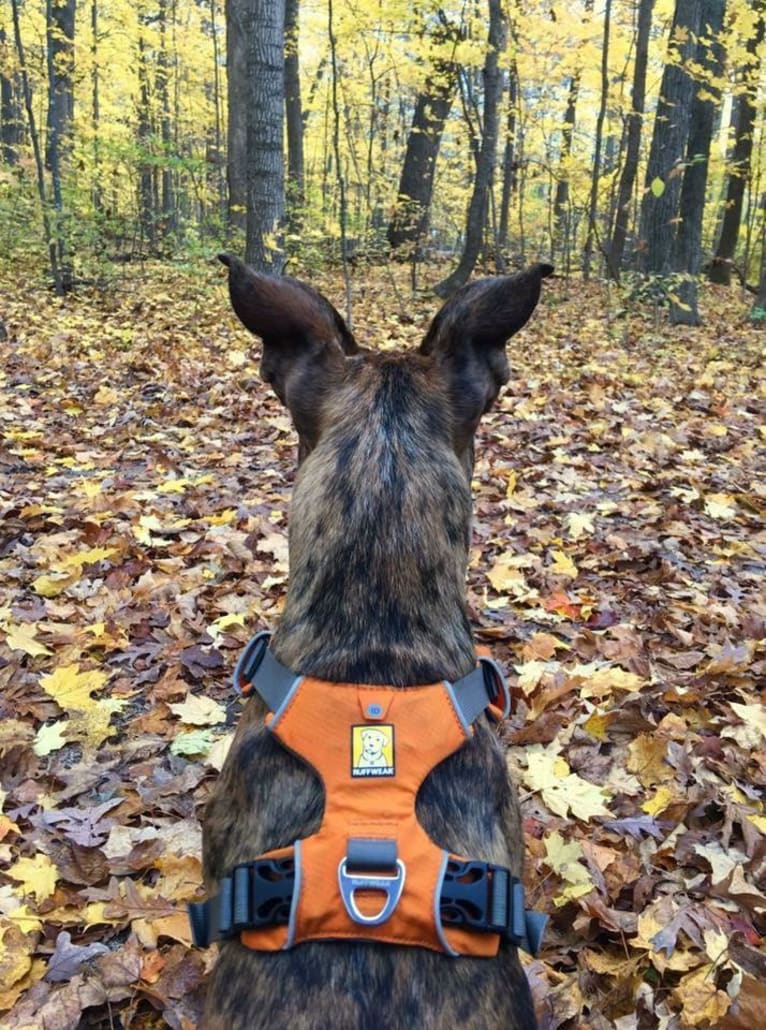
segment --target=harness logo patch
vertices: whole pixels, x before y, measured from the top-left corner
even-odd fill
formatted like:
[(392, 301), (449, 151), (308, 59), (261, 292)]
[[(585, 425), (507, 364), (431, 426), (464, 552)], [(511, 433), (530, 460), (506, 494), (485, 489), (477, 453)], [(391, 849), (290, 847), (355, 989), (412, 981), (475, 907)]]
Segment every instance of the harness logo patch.
[(351, 750), (352, 754), (351, 773), (352, 777), (391, 777), (395, 776), (394, 727), (389, 724), (367, 725), (352, 725)]

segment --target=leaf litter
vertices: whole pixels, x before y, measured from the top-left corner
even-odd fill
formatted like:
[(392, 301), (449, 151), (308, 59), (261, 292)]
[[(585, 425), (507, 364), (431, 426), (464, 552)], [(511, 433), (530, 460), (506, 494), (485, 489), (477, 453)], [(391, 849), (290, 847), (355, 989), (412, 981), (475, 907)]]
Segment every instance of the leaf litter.
[[(635, 311), (618, 323), (607, 317), (609, 300), (598, 285), (578, 285), (577, 303), (554, 281), (532, 323), (508, 347), (513, 377), (499, 405), (480, 428), (474, 483), (476, 510), (468, 592), (472, 624), (509, 674), (515, 705), (503, 732), (524, 808), (529, 901), (551, 916), (544, 952), (526, 965), (542, 1028), (750, 1030), (766, 1004), (764, 745), (764, 410), (763, 340), (732, 293), (707, 290), (701, 329), (659, 328)], [(195, 272), (151, 268), (107, 292), (82, 292), (63, 301), (8, 280), (2, 282), (8, 338), (0, 385), (0, 802), (0, 1021), (3, 1028), (136, 1027), (197, 1025), (212, 954), (191, 949), (183, 906), (200, 891), (200, 817), (241, 708), (226, 678), (248, 637), (278, 619), (287, 578), (287, 513), (296, 444), (288, 418), (257, 375), (259, 349), (229, 313), (223, 280), (209, 265)], [(426, 296), (392, 322), (406, 287), (373, 270), (354, 298), (361, 342), (374, 346), (417, 343), (436, 307)], [(316, 284), (330, 297), (342, 296), (341, 284), (330, 277)]]

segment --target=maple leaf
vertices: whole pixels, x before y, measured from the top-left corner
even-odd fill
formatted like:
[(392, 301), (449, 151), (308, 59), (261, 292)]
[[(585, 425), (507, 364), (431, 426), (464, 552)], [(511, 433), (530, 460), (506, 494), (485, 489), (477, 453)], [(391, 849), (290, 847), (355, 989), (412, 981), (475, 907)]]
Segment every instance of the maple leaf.
[(6, 643), (11, 649), (23, 651), (30, 656), (51, 655), (51, 651), (36, 639), (37, 626), (29, 623), (23, 623), (18, 625), (4, 625), (3, 628), (6, 634)]
[(58, 750), (66, 744), (67, 737), (64, 735), (69, 725), (69, 721), (59, 720), (59, 721), (41, 726), (36, 735), (33, 747), (35, 754), (42, 757), (46, 756), (54, 751)]
[(58, 869), (46, 854), (38, 853), (34, 857), (18, 859), (7, 871), (8, 876), (21, 883), (21, 892), (26, 895), (34, 895), (38, 903), (45, 900), (54, 893), (58, 876)]
[(544, 749), (539, 745), (532, 745), (527, 751), (527, 768), (522, 774), (524, 782), (533, 791), (540, 792), (545, 803), (554, 813), (563, 817), (571, 811), (573, 815), (586, 821), (598, 816), (609, 815), (602, 789), (571, 772), (568, 763), (553, 749)]
[(108, 675), (97, 670), (80, 672), (77, 664), (58, 667), (53, 673), (41, 676), (39, 685), (66, 711), (86, 709), (94, 704), (91, 694), (101, 689), (108, 680)]
[(215, 701), (203, 695), (189, 695), (185, 701), (181, 703), (169, 705), (170, 710), (181, 719), (183, 723), (199, 726), (215, 725), (226, 720), (226, 709)]

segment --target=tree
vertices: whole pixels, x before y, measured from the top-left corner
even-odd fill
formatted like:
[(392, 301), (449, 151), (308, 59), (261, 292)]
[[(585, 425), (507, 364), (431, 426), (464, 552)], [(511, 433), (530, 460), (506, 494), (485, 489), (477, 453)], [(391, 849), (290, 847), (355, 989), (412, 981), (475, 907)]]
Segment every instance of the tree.
[(672, 58), (668, 60), (664, 68), (645, 180), (645, 190), (641, 207), (640, 234), (640, 269), (646, 273), (664, 275), (671, 271), (671, 247), (667, 244), (674, 234), (674, 226), (678, 211), (691, 105), (694, 93), (694, 81), (688, 70), (695, 53), (700, 28), (701, 0), (677, 0), (671, 36)]
[(697, 308), (697, 275), (702, 263), (701, 243), (702, 239), (702, 223), (708, 174), (708, 165), (714, 119), (720, 94), (717, 80), (721, 73), (723, 58), (723, 48), (720, 40), (726, 0), (701, 0), (703, 35), (697, 45), (696, 63), (706, 74), (707, 82), (697, 84), (691, 109), (688, 142), (680, 202), (680, 216), (673, 248), (673, 270), (683, 276), (671, 299), (670, 317), (674, 324), (698, 325), (700, 320)]
[(252, 0), (253, 23), (248, 42), (247, 80), (248, 86), (246, 169), (245, 173), (247, 186), (246, 261), (260, 272), (279, 272), (283, 263), (278, 236), (285, 212), (285, 196), (283, 158), (284, 93), (284, 0)]
[(299, 14), (300, 0), (285, 0), (285, 40), (284, 73), (285, 107), (287, 151), (287, 200), (290, 219), (294, 227), (298, 229), (305, 196), (303, 138), (304, 122), (301, 93), (299, 51)]
[(741, 70), (742, 83), (740, 92), (735, 96), (732, 107), (731, 125), (734, 144), (727, 181), (727, 189), (720, 235), (709, 273), (710, 281), (729, 286), (741, 221), (746, 184), (750, 176), (756, 116), (755, 96), (757, 89), (756, 77), (759, 65), (758, 49), (764, 38), (764, 27), (766, 23), (766, 3), (762, 0), (754, 0), (753, 12), (755, 20), (755, 29), (746, 42), (747, 58)]
[(73, 273), (65, 239), (66, 233), (62, 181), (64, 166), (68, 161), (72, 146), (71, 131), (74, 109), (74, 54), (75, 0), (46, 0), (46, 49), (48, 76), (47, 148), (46, 159), (51, 172), (52, 197), (56, 220), (54, 230), (62, 287), (65, 291), (71, 289)]
[(7, 74), (4, 69), (9, 66), (10, 61), (5, 59), (7, 46), (6, 33), (4, 28), (0, 25), (0, 55), (3, 70), (0, 71), (0, 150), (2, 161), (9, 165), (16, 164), (19, 158), (18, 149), (23, 139), (22, 115), (19, 98), (21, 92), (18, 76), (11, 72)]
[(484, 98), (481, 142), (476, 161), (476, 171), (473, 190), (467, 216), (464, 249), (458, 265), (453, 272), (437, 284), (434, 289), (438, 296), (447, 297), (466, 282), (474, 267), (481, 248), (482, 238), (487, 216), (489, 197), (495, 165), (498, 134), (498, 110), (502, 86), (502, 79), (498, 65), (498, 55), (505, 48), (506, 34), (506, 25), (503, 15), (500, 0), (488, 0), (489, 16), (488, 47), (483, 70)]
[(227, 141), (228, 217), (230, 227), (246, 232), (248, 194), (247, 183), (247, 153), (249, 97), (248, 53), (249, 41), (254, 33), (255, 0), (227, 0), (225, 11), (226, 29), (226, 57), (228, 84), (227, 105)]
[(608, 252), (608, 270), (612, 279), (619, 282), (628, 227), (628, 213), (638, 169), (642, 121), (644, 112), (649, 40), (654, 0), (638, 0), (634, 72), (631, 99), (631, 109), (627, 121), (624, 165), (621, 172), (617, 197), (615, 224)]
[[(452, 106), (457, 86), (458, 66), (452, 59), (436, 58), (433, 69), (427, 76), (423, 87), (416, 99), (412, 122), (407, 142), (395, 207), (387, 231), (387, 239), (391, 247), (395, 249), (407, 244), (419, 245), (424, 240), (432, 194), (435, 168), (446, 121)], [(433, 41), (439, 46), (451, 40), (453, 48), (459, 37), (458, 29), (443, 21), (433, 34)]]
[(585, 279), (589, 277), (591, 256), (594, 237), (596, 233), (596, 225), (599, 181), (601, 170), (603, 127), (605, 119), (609, 85), (608, 68), (611, 10), (612, 0), (606, 0), (605, 6), (601, 71), (601, 88), (599, 112), (597, 117), (593, 165), (591, 176), (591, 186), (588, 213), (588, 227), (583, 259), (583, 272)]

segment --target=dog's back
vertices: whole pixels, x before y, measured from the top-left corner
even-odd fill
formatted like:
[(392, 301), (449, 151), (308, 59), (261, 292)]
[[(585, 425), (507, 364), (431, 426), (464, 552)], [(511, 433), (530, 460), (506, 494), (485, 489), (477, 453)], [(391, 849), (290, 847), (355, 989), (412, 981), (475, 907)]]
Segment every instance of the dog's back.
[[(473, 431), (508, 375), (503, 346), (534, 310), (546, 265), (518, 276), (475, 284), (443, 308), (419, 351), (404, 355), (361, 354), (333, 308), (299, 283), (261, 279), (235, 259), (228, 259), (233, 305), (247, 326), (264, 338), (263, 374), (290, 409), (300, 437), (301, 458), (290, 513), (290, 584), (284, 614), (272, 642), (274, 655), (291, 670), (323, 680), (404, 687), (461, 678), (475, 666), (474, 646), (466, 615), (464, 582), (470, 534)], [(213, 1028), (331, 1028), (335, 1030), (468, 1027), (533, 1028), (535, 1023), (528, 986), (514, 946), (503, 943), (497, 959), (453, 958), (423, 948), (364, 943), (306, 942), (284, 953), (260, 953), (233, 941), (224, 944), (210, 983), (205, 1026)], [(205, 879), (212, 889), (232, 867), (315, 832), (323, 816), (324, 790), (313, 772), (279, 744), (265, 727), (262, 702), (249, 701), (206, 815), (204, 842)], [(470, 741), (433, 770), (419, 791), (416, 810), (421, 826), (441, 848), (507, 867), (520, 878), (524, 845), (517, 802), (494, 731), (481, 718)]]

